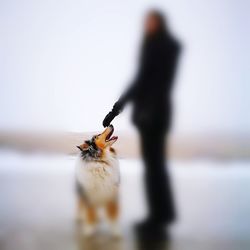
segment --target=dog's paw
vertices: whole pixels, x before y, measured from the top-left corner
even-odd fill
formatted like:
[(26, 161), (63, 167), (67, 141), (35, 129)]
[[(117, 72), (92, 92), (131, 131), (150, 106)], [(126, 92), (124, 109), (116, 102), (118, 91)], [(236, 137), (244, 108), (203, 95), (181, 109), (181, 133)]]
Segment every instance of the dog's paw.
[(111, 235), (113, 238), (120, 239), (122, 238), (122, 234), (120, 226), (118, 224), (114, 224), (112, 225), (111, 226)]
[(96, 227), (94, 225), (90, 225), (86, 224), (83, 226), (83, 235), (86, 237), (90, 237), (94, 235), (96, 231)]
[(75, 217), (75, 222), (78, 224), (80, 224), (84, 222), (85, 220), (84, 216), (83, 215), (78, 213)]

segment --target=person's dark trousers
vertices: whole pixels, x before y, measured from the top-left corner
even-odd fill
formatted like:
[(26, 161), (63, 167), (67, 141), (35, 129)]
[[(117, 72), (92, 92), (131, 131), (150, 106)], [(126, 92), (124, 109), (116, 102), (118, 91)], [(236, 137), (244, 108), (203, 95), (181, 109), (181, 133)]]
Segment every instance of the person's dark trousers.
[(171, 186), (167, 165), (165, 164), (166, 160), (165, 139), (165, 129), (153, 128), (148, 129), (144, 128), (139, 128), (141, 143), (141, 151), (145, 167), (145, 178), (144, 176), (145, 183), (146, 195), (148, 206), (149, 214), (148, 218), (158, 223), (169, 224), (175, 220), (175, 212), (173, 196)]

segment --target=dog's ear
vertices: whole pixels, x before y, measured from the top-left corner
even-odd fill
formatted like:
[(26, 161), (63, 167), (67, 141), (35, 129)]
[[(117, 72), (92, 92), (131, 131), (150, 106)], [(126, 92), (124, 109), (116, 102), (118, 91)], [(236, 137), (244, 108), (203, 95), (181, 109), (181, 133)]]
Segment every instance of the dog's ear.
[(78, 146), (75, 146), (79, 149), (81, 150), (79, 151), (85, 151), (89, 149), (89, 145), (88, 141), (84, 141), (86, 142)]

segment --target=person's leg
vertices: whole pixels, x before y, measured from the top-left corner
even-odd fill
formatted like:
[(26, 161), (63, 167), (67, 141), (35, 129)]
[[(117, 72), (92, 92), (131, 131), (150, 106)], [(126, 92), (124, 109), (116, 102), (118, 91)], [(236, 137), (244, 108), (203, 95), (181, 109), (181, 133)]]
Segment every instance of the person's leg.
[(160, 130), (140, 130), (141, 142), (141, 151), (145, 167), (145, 184), (149, 215), (149, 219), (158, 223), (167, 224), (171, 223), (175, 218), (175, 212), (173, 199), (169, 176), (168, 174), (167, 167), (165, 164), (165, 132)]

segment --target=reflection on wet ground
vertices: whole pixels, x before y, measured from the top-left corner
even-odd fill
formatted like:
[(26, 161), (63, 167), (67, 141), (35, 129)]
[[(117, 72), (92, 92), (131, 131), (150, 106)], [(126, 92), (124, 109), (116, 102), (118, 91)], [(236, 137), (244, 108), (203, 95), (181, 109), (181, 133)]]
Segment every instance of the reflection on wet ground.
[(145, 202), (143, 198), (142, 169), (139, 161), (121, 160), (121, 171), (122, 175), (121, 198), (122, 215), (120, 221), (123, 233), (123, 239), (113, 239), (102, 227), (99, 233), (91, 238), (84, 238), (81, 232), (81, 228), (75, 222), (74, 169), (74, 157), (62, 156), (24, 156), (12, 154), (1, 154), (0, 167), (0, 250), (7, 250), (67, 250), (71, 249), (88, 250), (109, 250), (132, 249), (145, 250), (149, 249), (170, 250), (219, 250), (223, 249), (232, 250), (245, 250), (250, 249), (250, 200), (248, 194), (250, 187), (250, 170), (248, 162), (211, 162), (205, 161), (183, 162), (171, 162), (171, 168), (178, 212), (178, 221), (170, 228), (171, 238), (167, 241), (151, 241), (147, 239), (139, 240), (133, 232), (133, 222), (140, 220), (146, 214)]

